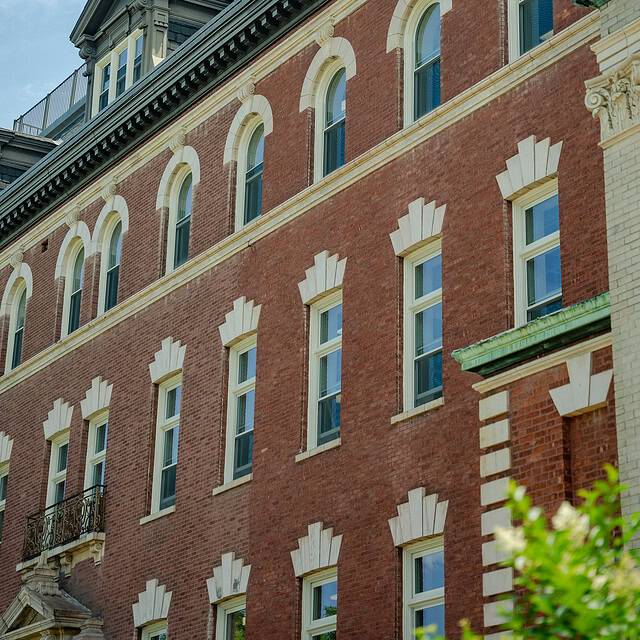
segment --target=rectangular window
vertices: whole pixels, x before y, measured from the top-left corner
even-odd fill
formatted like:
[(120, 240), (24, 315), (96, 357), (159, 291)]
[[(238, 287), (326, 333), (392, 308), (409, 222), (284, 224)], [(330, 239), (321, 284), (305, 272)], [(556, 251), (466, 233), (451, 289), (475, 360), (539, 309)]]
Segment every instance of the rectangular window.
[(126, 86), (127, 72), (128, 50), (124, 49), (118, 56), (118, 63), (116, 79), (116, 97), (120, 96), (125, 90)]
[(133, 83), (135, 83), (141, 78), (142, 74), (143, 53), (144, 49), (144, 36), (140, 36), (135, 40), (134, 55), (133, 78)]
[(171, 507), (175, 504), (176, 496), (176, 472), (178, 460), (178, 449), (182, 387), (180, 379), (175, 379), (159, 386), (159, 396), (154, 465), (154, 478), (152, 494), (152, 513)]
[(51, 447), (48, 490), (47, 507), (60, 503), (65, 500), (68, 456), (68, 436), (66, 434), (52, 441)]
[(510, 60), (513, 61), (548, 39), (553, 35), (554, 21), (553, 13), (554, 9), (554, 0), (509, 0), (508, 18), (509, 22), (509, 40)]
[(67, 333), (70, 334), (79, 328), (80, 324), (81, 305), (82, 295), (82, 289), (74, 291), (70, 296), (69, 303), (69, 317)]
[(85, 477), (85, 489), (106, 485), (106, 459), (108, 428), (108, 422), (107, 415), (90, 422), (89, 427), (87, 447), (87, 463)]
[(110, 82), (111, 70), (111, 64), (108, 64), (102, 68), (102, 79), (100, 87), (99, 101), (98, 110), (100, 111), (104, 109), (108, 105), (109, 99)]
[(403, 589), (404, 613), (404, 640), (414, 640), (418, 629), (433, 625), (435, 626), (434, 636), (444, 636), (445, 629), (444, 574), (444, 552), (442, 541), (438, 539), (425, 541), (403, 549), (403, 573), (404, 585)]
[(227, 601), (217, 606), (216, 611), (216, 640), (245, 640), (246, 634), (246, 598), (242, 597)]
[(141, 640), (168, 640), (167, 626), (164, 622), (146, 626), (142, 631)]
[(335, 640), (338, 608), (338, 581), (336, 569), (331, 569), (303, 579), (302, 623), (304, 640)]
[(404, 344), (405, 410), (410, 410), (440, 398), (443, 392), (442, 375), (442, 260), (439, 241), (434, 243), (404, 259), (404, 276), (405, 280), (404, 295)]
[(255, 338), (251, 338), (230, 350), (229, 381), (226, 462), (225, 482), (229, 482), (252, 473), (254, 416), (255, 410), (256, 361), (257, 350)]
[(559, 222), (559, 202), (555, 184), (542, 191), (537, 192), (513, 204), (514, 226), (514, 253), (516, 260), (514, 270), (516, 297), (516, 324), (521, 325), (554, 312), (562, 308), (562, 281)]
[(191, 218), (190, 213), (185, 215), (177, 221), (175, 233), (174, 264), (174, 269), (177, 268), (186, 262), (188, 258), (190, 233), (190, 222)]
[(342, 335), (342, 303), (341, 294), (336, 294), (311, 306), (310, 332), (309, 421), (308, 448), (312, 449), (339, 438), (341, 422)]
[(4, 525), (4, 517), (6, 505), (7, 486), (8, 480), (8, 469), (5, 467), (4, 469), (0, 469), (0, 543), (2, 539)]

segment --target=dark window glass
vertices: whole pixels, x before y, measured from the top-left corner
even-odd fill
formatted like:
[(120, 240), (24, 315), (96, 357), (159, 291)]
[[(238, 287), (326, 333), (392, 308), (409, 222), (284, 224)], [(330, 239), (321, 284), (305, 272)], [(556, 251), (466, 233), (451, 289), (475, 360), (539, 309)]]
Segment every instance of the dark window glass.
[(416, 54), (414, 76), (414, 119), (418, 119), (441, 104), (441, 70), (440, 37), (440, 4), (434, 4), (425, 14), (420, 21), (416, 34), (415, 50)]
[(134, 58), (133, 79), (134, 84), (141, 78), (142, 74), (143, 53), (144, 47), (144, 36), (141, 36), (136, 39), (135, 46)]
[(415, 383), (415, 392), (414, 405), (419, 406), (442, 396), (442, 304), (440, 303), (415, 314)]
[(180, 190), (178, 201), (178, 208), (175, 235), (174, 269), (185, 263), (188, 258), (189, 248), (190, 225), (192, 208), (192, 176), (190, 173), (182, 183)]
[(414, 563), (414, 573), (415, 577), (414, 584), (414, 593), (418, 594), (444, 587), (444, 553), (440, 551), (415, 558)]
[(553, 31), (553, 0), (520, 0), (519, 13), (520, 53), (523, 54), (538, 45), (552, 35)]
[(562, 308), (562, 280), (560, 256), (560, 246), (556, 247), (527, 261), (526, 266), (527, 287), (528, 321), (547, 315)]
[(337, 615), (338, 607), (338, 585), (337, 580), (317, 586), (313, 588), (313, 598), (312, 617), (313, 621)]
[(26, 308), (26, 288), (21, 293), (16, 312), (15, 326), (14, 331), (12, 352), (11, 367), (14, 368), (20, 364), (22, 360), (22, 353)]
[(264, 127), (261, 123), (257, 128), (253, 134), (247, 149), (247, 170), (245, 178), (245, 198), (244, 225), (261, 215), (262, 209), (263, 178), (264, 166)]
[(415, 267), (415, 299), (417, 300), (442, 288), (442, 256), (438, 254)]
[(78, 253), (75, 260), (72, 273), (71, 290), (69, 304), (69, 309), (68, 328), (67, 333), (71, 333), (77, 329), (80, 325), (80, 317), (84, 270), (84, 249), (81, 249)]
[(320, 358), (318, 417), (318, 446), (339, 437), (341, 421), (341, 358), (342, 350), (338, 349)]
[(529, 245), (547, 236), (559, 231), (559, 206), (558, 195), (556, 194), (550, 198), (525, 210), (526, 244)]
[(111, 65), (107, 64), (102, 71), (102, 81), (99, 99), (99, 111), (103, 110), (108, 104), (109, 100), (109, 92), (111, 69)]
[(161, 478), (160, 505), (160, 509), (164, 509), (175, 504), (176, 492), (176, 473), (178, 457), (178, 448), (179, 426), (164, 431), (163, 456), (163, 468)]
[(334, 76), (330, 82), (325, 101), (324, 157), (323, 175), (327, 175), (343, 165), (345, 161), (345, 129), (346, 107), (346, 72), (343, 67)]
[(441, 637), (444, 633), (444, 624), (445, 620), (444, 613), (444, 604), (441, 604), (420, 609), (415, 611), (415, 629), (436, 625), (432, 637)]
[(234, 471), (234, 479), (251, 473), (252, 469), (253, 436), (254, 426), (255, 404), (255, 390), (251, 390), (237, 398), (236, 409), (236, 427), (235, 448)]
[(119, 221), (112, 233), (109, 250), (106, 279), (105, 302), (105, 312), (117, 304), (118, 299), (119, 273), (121, 257), (122, 235), (122, 226)]
[(246, 614), (244, 610), (237, 611), (227, 614), (226, 623), (226, 629), (225, 640), (245, 640), (246, 628)]
[(116, 79), (116, 97), (121, 95), (124, 91), (126, 87), (127, 62), (128, 58), (128, 50), (126, 49), (119, 54), (118, 63), (118, 67)]

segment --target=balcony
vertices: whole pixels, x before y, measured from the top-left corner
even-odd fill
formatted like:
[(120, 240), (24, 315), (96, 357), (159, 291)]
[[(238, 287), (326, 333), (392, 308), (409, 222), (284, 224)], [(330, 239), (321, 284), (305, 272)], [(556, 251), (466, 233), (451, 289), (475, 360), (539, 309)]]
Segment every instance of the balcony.
[(38, 557), (44, 553), (49, 560), (55, 559), (63, 570), (69, 571), (78, 562), (91, 556), (97, 564), (101, 559), (104, 540), (105, 512), (105, 486), (95, 486), (29, 517), (26, 524), (22, 556), (22, 561), (16, 569), (21, 571), (30, 567), (37, 562)]
[(14, 121), (14, 131), (31, 135), (47, 137), (55, 139), (70, 137), (84, 121), (84, 111), (87, 89), (86, 63), (75, 71), (51, 92), (27, 112)]

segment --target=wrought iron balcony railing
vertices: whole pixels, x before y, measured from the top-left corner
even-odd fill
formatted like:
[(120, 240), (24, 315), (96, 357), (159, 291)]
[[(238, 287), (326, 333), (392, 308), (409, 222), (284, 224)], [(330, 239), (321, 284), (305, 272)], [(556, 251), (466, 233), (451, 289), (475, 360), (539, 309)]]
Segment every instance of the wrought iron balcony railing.
[(105, 486), (97, 485), (29, 517), (26, 525), (22, 557), (24, 561), (37, 557), (44, 551), (50, 550), (77, 540), (84, 534), (104, 532)]

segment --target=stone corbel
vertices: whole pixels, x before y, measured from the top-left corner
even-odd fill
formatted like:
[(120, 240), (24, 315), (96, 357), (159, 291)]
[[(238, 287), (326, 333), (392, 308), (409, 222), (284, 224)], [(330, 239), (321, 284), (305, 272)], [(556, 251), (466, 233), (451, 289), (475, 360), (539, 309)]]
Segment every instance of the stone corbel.
[(622, 133), (635, 125), (640, 125), (640, 54), (636, 54), (626, 61), (600, 76), (585, 83), (587, 89), (585, 104), (595, 118), (599, 118), (601, 125), (601, 135), (603, 141)]

